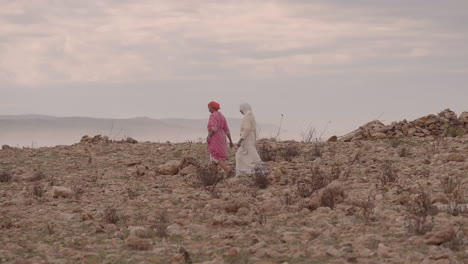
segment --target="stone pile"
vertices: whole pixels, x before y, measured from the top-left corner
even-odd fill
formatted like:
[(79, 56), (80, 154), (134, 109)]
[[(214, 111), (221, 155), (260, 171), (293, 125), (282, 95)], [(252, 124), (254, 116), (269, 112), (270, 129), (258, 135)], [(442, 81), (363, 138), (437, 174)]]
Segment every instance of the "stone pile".
[(130, 137), (126, 137), (126, 138), (119, 141), (116, 141), (110, 140), (108, 136), (104, 136), (98, 135), (92, 137), (87, 135), (86, 135), (81, 138), (80, 143), (90, 143), (94, 144), (107, 143), (113, 142), (120, 143), (127, 143), (134, 144), (138, 143), (138, 141)]
[(462, 136), (468, 133), (468, 112), (464, 112), (457, 118), (457, 114), (449, 109), (447, 109), (436, 115), (433, 114), (425, 116), (409, 122), (405, 120), (398, 122), (394, 122), (390, 125), (386, 125), (377, 120), (372, 121), (360, 127), (356, 130), (342, 137), (341, 140), (346, 142), (350, 141), (376, 139), (378, 139), (412, 137), (453, 137)]

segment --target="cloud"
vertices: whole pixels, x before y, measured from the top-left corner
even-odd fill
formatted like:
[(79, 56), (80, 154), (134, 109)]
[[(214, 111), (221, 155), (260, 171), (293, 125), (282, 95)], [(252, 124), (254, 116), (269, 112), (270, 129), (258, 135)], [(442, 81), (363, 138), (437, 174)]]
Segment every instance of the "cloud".
[(468, 43), (468, 38), (460, 28), (467, 29), (467, 23), (459, 8), (466, 7), (466, 3), (458, 0), (445, 5), (444, 13), (440, 14), (440, 4), (432, 0), (433, 5), (421, 1), (386, 4), (365, 0), (355, 2), (343, 1), (188, 1), (150, 0), (132, 1), (128, 0), (114, 1), (105, 0), (81, 1), (24, 0), (20, 1), (3, 1), (0, 16), (0, 80), (19, 85), (35, 86), (57, 83), (102, 82), (114, 83), (136, 81), (243, 78), (259, 79), (280, 76), (304, 76), (320, 73), (365, 71), (374, 72), (419, 70), (436, 71), (453, 71), (467, 68), (468, 54), (465, 48)]

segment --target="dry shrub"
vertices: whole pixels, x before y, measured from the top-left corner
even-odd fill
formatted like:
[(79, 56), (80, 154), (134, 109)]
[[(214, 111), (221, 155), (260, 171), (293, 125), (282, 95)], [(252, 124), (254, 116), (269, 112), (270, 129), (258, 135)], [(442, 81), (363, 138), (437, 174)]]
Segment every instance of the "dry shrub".
[(50, 222), (49, 221), (46, 225), (46, 230), (48, 235), (51, 235), (55, 233), (55, 227), (54, 223)]
[(383, 161), (380, 168), (381, 172), (379, 179), (382, 185), (386, 185), (388, 183), (393, 183), (397, 180), (398, 176), (398, 175), (395, 168), (394, 169), (393, 164), (390, 160), (387, 160)]
[(364, 220), (365, 224), (367, 224), (375, 218), (374, 214), (375, 202), (375, 195), (369, 194), (367, 200), (356, 201), (351, 204), (361, 209), (360, 210), (359, 216)]
[(312, 151), (312, 156), (315, 157), (322, 157), (323, 155), (323, 143), (318, 141), (317, 139), (314, 143)]
[(254, 167), (254, 185), (257, 187), (261, 189), (266, 189), (270, 184), (272, 180), (269, 176), (271, 174), (270, 173), (268, 169), (264, 164), (260, 163)]
[(401, 139), (397, 138), (392, 138), (391, 140), (390, 138), (390, 143), (391, 147), (396, 148), (402, 144), (404, 142)]
[(408, 230), (409, 234), (423, 235), (428, 232), (432, 231), (434, 224), (434, 217), (437, 213), (437, 207), (432, 206), (430, 195), (426, 192), (420, 187), (418, 193), (407, 205), (407, 210), (406, 223)]
[(166, 210), (162, 210), (158, 215), (157, 217), (157, 221), (155, 225), (156, 231), (156, 235), (160, 238), (167, 238), (169, 235), (167, 231), (167, 227), (169, 226), (169, 220), (168, 215)]
[(84, 193), (85, 187), (79, 182), (74, 182), (71, 187), (72, 190), (74, 195), (74, 198), (78, 200), (78, 199), (82, 198), (81, 197)]
[(337, 164), (333, 164), (331, 168), (331, 171), (329, 176), (329, 180), (330, 182), (336, 180), (338, 180), (340, 178), (341, 172), (342, 171), (340, 166)]
[(467, 201), (464, 196), (464, 190), (461, 188), (457, 188), (454, 192), (448, 195), (448, 201), (449, 199), (447, 210), (448, 208), (448, 213), (454, 216), (462, 215), (464, 216), (468, 216), (468, 210)]
[(325, 175), (323, 171), (321, 171), (319, 167), (312, 167), (310, 168), (312, 175), (312, 176), (306, 178), (298, 181), (297, 184), (297, 193), (300, 197), (305, 198), (309, 197), (309, 196), (328, 185), (330, 181)]
[(4, 170), (5, 171), (0, 171), (0, 182), (6, 183), (11, 181), (12, 179), (12, 175), (10, 171)]
[(133, 186), (127, 188), (127, 192), (130, 199), (132, 200), (138, 197), (140, 194), (138, 190), (139, 189)]
[(199, 183), (203, 188), (209, 192), (215, 197), (219, 195), (216, 189), (216, 185), (221, 181), (223, 180), (223, 176), (215, 167), (210, 164), (203, 164), (198, 167), (196, 177)]
[(314, 141), (315, 138), (316, 140), (316, 129), (312, 127), (309, 127), (306, 132), (301, 132), (302, 142), (306, 143), (310, 143)]
[(104, 212), (104, 217), (106, 221), (107, 222), (112, 224), (116, 224), (120, 220), (120, 216), (119, 216), (117, 211), (114, 207), (110, 206), (111, 207), (107, 207)]
[(288, 145), (282, 148), (280, 152), (282, 158), (286, 161), (292, 161), (293, 158), (298, 156), (300, 154), (299, 150), (299, 146), (295, 144), (288, 144)]
[(459, 222), (455, 231), (455, 237), (450, 241), (443, 245), (454, 251), (459, 251), (464, 252), (467, 244), (468, 242), (465, 237), (464, 232), (464, 226), (463, 222)]
[(38, 197), (42, 197), (45, 192), (45, 191), (42, 185), (38, 183), (35, 183), (29, 191), (30, 194), (35, 196)]
[(400, 150), (399, 148), (398, 155), (400, 157), (409, 157), (411, 156), (411, 152), (409, 148), (403, 147)]
[(440, 181), (442, 186), (445, 194), (450, 194), (454, 193), (454, 191), (460, 188), (461, 184), (462, 183), (460, 179), (457, 179), (453, 177), (444, 177), (440, 179)]
[(179, 253), (183, 256), (185, 264), (192, 264), (192, 261), (189, 253), (184, 247), (180, 247), (179, 249)]
[(39, 180), (41, 180), (45, 178), (45, 174), (44, 173), (41, 169), (38, 169), (34, 171), (34, 179)]
[(288, 192), (286, 193), (284, 193), (280, 198), (281, 201), (283, 205), (288, 206), (293, 205), (296, 201), (296, 197)]

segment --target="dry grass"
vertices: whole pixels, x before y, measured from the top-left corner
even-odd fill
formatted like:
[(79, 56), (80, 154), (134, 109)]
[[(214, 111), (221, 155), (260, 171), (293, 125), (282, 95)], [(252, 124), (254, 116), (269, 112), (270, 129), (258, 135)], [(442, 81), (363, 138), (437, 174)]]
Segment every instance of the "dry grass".
[(445, 194), (450, 194), (454, 193), (454, 191), (460, 188), (462, 182), (461, 181), (461, 180), (454, 177), (451, 177), (447, 176), (449, 177), (444, 177), (440, 179), (441, 184), (443, 188)]
[(167, 227), (169, 226), (169, 220), (168, 215), (166, 210), (162, 210), (158, 215), (157, 217), (157, 221), (155, 225), (156, 231), (156, 235), (160, 238), (167, 238), (169, 235), (167, 231)]
[(127, 188), (127, 192), (130, 200), (131, 199), (132, 200), (136, 198), (140, 195), (140, 193), (137, 187), (133, 186)]
[(0, 182), (5, 183), (10, 182), (12, 179), (12, 175), (10, 171), (4, 170), (2, 171), (0, 171)]
[(270, 176), (269, 177), (270, 173), (267, 167), (263, 164), (260, 163), (256, 165), (254, 169), (254, 185), (259, 188), (262, 189), (266, 189), (270, 184), (272, 180)]
[(104, 212), (104, 218), (107, 223), (116, 224), (120, 220), (120, 216), (119, 216), (117, 211), (114, 207), (110, 206), (111, 207), (107, 207)]
[(432, 231), (434, 224), (434, 217), (437, 213), (437, 208), (432, 206), (430, 195), (420, 187), (418, 194), (408, 203), (407, 208), (406, 223), (409, 234), (423, 235), (428, 232)]
[(219, 194), (218, 193), (216, 189), (216, 185), (221, 181), (223, 180), (223, 175), (214, 167), (210, 164), (202, 164), (197, 170), (196, 178), (198, 182), (201, 186), (215, 197)]
[(43, 197), (43, 195), (45, 192), (45, 191), (42, 185), (38, 183), (35, 183), (29, 191), (30, 194), (35, 196), (38, 197)]
[(399, 157), (409, 157), (411, 156), (411, 152), (409, 148), (405, 147), (403, 147), (399, 149), (398, 154)]
[(299, 151), (299, 146), (295, 144), (288, 144), (288, 145), (281, 149), (280, 153), (282, 158), (286, 161), (292, 161), (292, 159), (298, 156), (299, 156), (300, 152)]
[(85, 188), (83, 184), (79, 182), (74, 182), (71, 187), (71, 188), (73, 192), (74, 198), (78, 200), (78, 199), (82, 198), (81, 197), (84, 193)]
[(394, 163), (389, 160), (384, 160), (386, 161), (383, 161), (380, 168), (381, 172), (379, 178), (380, 181), (382, 185), (383, 186), (389, 183), (394, 183), (398, 179), (398, 175), (395, 168), (394, 168), (393, 164)]
[(330, 179), (326, 177), (325, 173), (318, 167), (312, 167), (310, 168), (312, 175), (312, 176), (306, 178), (298, 181), (296, 186), (297, 188), (297, 195), (303, 198), (306, 198), (312, 195), (312, 194), (325, 187), (329, 184), (330, 180)]

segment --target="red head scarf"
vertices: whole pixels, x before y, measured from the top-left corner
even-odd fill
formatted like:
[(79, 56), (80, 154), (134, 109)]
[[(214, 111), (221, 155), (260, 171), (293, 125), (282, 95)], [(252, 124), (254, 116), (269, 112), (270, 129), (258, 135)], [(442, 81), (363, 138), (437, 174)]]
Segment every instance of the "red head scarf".
[(214, 107), (212, 108), (216, 110), (216, 111), (220, 109), (220, 104), (216, 103), (218, 102), (211, 101), (208, 105), (212, 107)]

